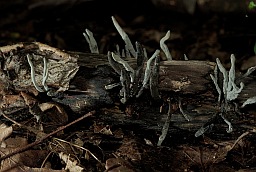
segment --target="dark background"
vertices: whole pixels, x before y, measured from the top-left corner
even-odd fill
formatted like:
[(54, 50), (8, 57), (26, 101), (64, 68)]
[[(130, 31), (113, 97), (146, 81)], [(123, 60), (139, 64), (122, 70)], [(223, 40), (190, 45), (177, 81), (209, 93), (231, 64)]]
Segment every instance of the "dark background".
[[(110, 50), (113, 50), (116, 44), (123, 45), (121, 38), (118, 34), (113, 25), (111, 20), (111, 16), (115, 16), (119, 23), (127, 33), (133, 42), (138, 41), (145, 45), (149, 54), (159, 47), (159, 40), (169, 29), (171, 32), (171, 37), (167, 44), (172, 54), (175, 59), (182, 59), (184, 53), (191, 59), (200, 59), (214, 61), (217, 57), (228, 61), (231, 53), (236, 55), (238, 62), (249, 59), (255, 55), (253, 49), (256, 39), (255, 10), (249, 10), (248, 5), (249, 1), (220, 1), (216, 0), (212, 1), (178, 1), (142, 0), (138, 1), (132, 0), (128, 1), (106, 0), (79, 0), (67, 1), (63, 0), (57, 1), (50, 0), (44, 1), (37, 1), (33, 0), (25, 1), (9, 1), (4, 0), (0, 2), (0, 45), (2, 46), (16, 43), (22, 41), (38, 41), (64, 50), (88, 52), (89, 48), (82, 34), (86, 28), (92, 31), (99, 45), (101, 53), (106, 53)], [(190, 2), (192, 6), (186, 6), (185, 2)], [(193, 12), (187, 10), (193, 6)]]

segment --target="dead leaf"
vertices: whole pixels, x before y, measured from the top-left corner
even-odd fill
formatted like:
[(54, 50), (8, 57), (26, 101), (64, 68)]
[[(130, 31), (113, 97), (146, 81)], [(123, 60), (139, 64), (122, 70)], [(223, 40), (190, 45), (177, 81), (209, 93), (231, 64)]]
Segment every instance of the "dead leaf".
[(201, 165), (204, 167), (208, 167), (213, 164), (221, 162), (226, 159), (227, 154), (230, 149), (230, 145), (224, 145), (226, 146), (210, 147), (200, 147), (184, 146), (183, 147), (185, 155), (192, 161), (192, 164), (197, 165)]
[(129, 164), (128, 166), (126, 165), (130, 163), (128, 162), (126, 162), (120, 158), (110, 158), (106, 160), (106, 164), (105, 165), (106, 171), (111, 172), (133, 172), (135, 171), (130, 168), (127, 167), (130, 166)]
[(9, 127), (3, 123), (1, 124), (0, 125), (0, 139), (1, 147), (6, 147), (6, 143), (3, 141), (9, 136), (10, 136), (13, 131), (13, 130), (12, 126)]
[(41, 111), (45, 112), (47, 117), (48, 118), (57, 125), (61, 125), (65, 124), (68, 120), (68, 116), (66, 112), (61, 106), (56, 103), (50, 102), (46, 102), (48, 103), (43, 103), (39, 104), (39, 109), (40, 107)]
[(116, 152), (117, 155), (120, 156), (124, 157), (132, 161), (141, 161), (142, 159), (142, 155), (141, 151), (140, 144), (136, 139), (130, 138), (124, 138), (122, 144)]
[(28, 94), (24, 92), (20, 92), (20, 94), (23, 98), (27, 106), (31, 107), (35, 105), (38, 101), (34, 98)]
[(104, 125), (106, 124), (94, 122), (93, 127), (94, 133), (100, 133), (104, 135), (113, 135), (112, 131), (111, 130), (109, 125)]
[(2, 110), (9, 109), (18, 108), (22, 108), (26, 107), (26, 105), (24, 99), (19, 95), (4, 95), (2, 98), (2, 100), (0, 100), (0, 107)]
[(11, 137), (7, 139), (6, 140), (7, 148), (15, 148), (24, 146), (28, 144), (27, 139), (22, 137)]
[[(42, 162), (43, 162), (46, 157), (48, 153), (48, 151), (44, 150), (29, 150), (24, 152), (16, 154), (12, 156), (11, 157), (1, 161), (0, 171), (1, 169), (1, 171), (20, 170), (20, 171), (24, 170), (24, 166), (31, 167), (41, 167)], [(0, 148), (0, 155), (3, 156), (8, 154), (20, 148), (18, 147), (21, 146), (25, 146), (23, 144), (28, 144), (24, 142), (25, 139), (16, 137), (18, 138), (13, 138), (9, 140), (8, 139), (6, 140), (8, 148)], [(20, 146), (19, 143), (21, 143), (22, 144)], [(19, 141), (22, 140), (22, 142)]]
[(110, 126), (106, 125), (108, 126), (105, 126), (105, 127), (101, 129), (99, 133), (106, 135), (113, 135), (112, 131), (110, 130)]
[(66, 165), (65, 170), (69, 170), (69, 172), (83, 172), (84, 168), (79, 166), (78, 163), (78, 161), (72, 158), (68, 155), (62, 152), (61, 152), (57, 155), (59, 155), (60, 159), (62, 159)]

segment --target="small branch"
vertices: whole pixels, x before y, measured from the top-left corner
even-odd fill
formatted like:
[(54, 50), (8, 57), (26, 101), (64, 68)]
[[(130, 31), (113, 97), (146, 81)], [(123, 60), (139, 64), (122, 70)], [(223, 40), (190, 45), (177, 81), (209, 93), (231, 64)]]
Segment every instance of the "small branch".
[(34, 146), (37, 145), (45, 140), (50, 137), (61, 131), (74, 124), (86, 118), (95, 114), (96, 112), (94, 111), (92, 111), (88, 113), (81, 117), (66, 125), (58, 128), (58, 129), (44, 136), (38, 140), (32, 143), (22, 147), (8, 154), (1, 157), (0, 156), (0, 161), (4, 160), (12, 156), (25, 151)]
[(254, 129), (252, 129), (252, 130), (244, 132), (244, 133), (239, 136), (230, 149), (231, 151), (241, 139), (248, 135), (252, 133), (256, 133), (256, 130)]

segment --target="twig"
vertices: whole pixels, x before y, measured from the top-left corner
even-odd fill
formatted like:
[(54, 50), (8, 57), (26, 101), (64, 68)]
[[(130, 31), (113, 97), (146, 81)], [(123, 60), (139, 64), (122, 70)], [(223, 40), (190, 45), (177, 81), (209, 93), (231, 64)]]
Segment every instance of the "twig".
[(59, 132), (76, 123), (90, 116), (91, 116), (97, 112), (94, 111), (90, 111), (92, 112), (89, 112), (83, 116), (79, 118), (64, 126), (59, 127), (58, 129), (44, 136), (36, 141), (32, 143), (22, 147), (8, 154), (1, 157), (0, 156), (0, 161), (4, 160), (12, 156), (25, 151), (34, 146), (37, 145), (45, 140), (50, 137)]
[(75, 144), (69, 142), (58, 138), (53, 138), (56, 140), (66, 143), (70, 145), (78, 148), (84, 150), (89, 153), (92, 157), (100, 163), (102, 164), (102, 163), (90, 150)]
[(230, 149), (231, 151), (239, 141), (244, 137), (251, 133), (251, 131), (247, 131), (245, 132), (241, 135), (239, 136)]
[(21, 126), (23, 125), (19, 123), (5, 115), (5, 114), (0, 108), (0, 117), (2, 114), (2, 116), (10, 121), (15, 124), (19, 126)]
[[(26, 172), (26, 170), (23, 165), (22, 163), (18, 162), (17, 161), (17, 160), (10, 158), (10, 162), (7, 163), (13, 162), (11, 163), (16, 164), (14, 165), (22, 171)], [(6, 155), (5, 152), (4, 152), (0, 150), (1, 153), (5, 155)], [(6, 170), (3, 171), (7, 171), (8, 170), (8, 171), (12, 169), (6, 169)]]

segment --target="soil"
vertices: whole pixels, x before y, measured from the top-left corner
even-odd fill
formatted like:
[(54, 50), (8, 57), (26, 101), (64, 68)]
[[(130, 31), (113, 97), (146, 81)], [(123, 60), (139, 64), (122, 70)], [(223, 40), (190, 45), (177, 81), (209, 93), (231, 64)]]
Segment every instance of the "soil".
[[(0, 47), (21, 42), (28, 42), (37, 41), (65, 51), (82, 52), (91, 52), (83, 34), (86, 28), (92, 31), (98, 44), (100, 53), (105, 54), (109, 51), (115, 51), (117, 43), (121, 48), (125, 47), (123, 41), (112, 23), (111, 16), (114, 16), (133, 42), (138, 41), (147, 49), (148, 54), (153, 54), (155, 50), (160, 48), (159, 42), (169, 29), (172, 35), (166, 43), (174, 60), (184, 60), (184, 54), (191, 60), (198, 60), (215, 62), (218, 57), (225, 67), (230, 67), (230, 55), (234, 54), (236, 58), (236, 70), (244, 73), (249, 67), (256, 66), (255, 46), (256, 42), (256, 13), (252, 10), (241, 12), (207, 12), (196, 9), (193, 14), (165, 9), (157, 7), (149, 1), (127, 1), (123, 2), (90, 0), (79, 3), (65, 3), (61, 5), (49, 5), (49, 4), (34, 6), (27, 4), (6, 5), (1, 12), (0, 27)], [(78, 161), (76, 165), (87, 171), (170, 171), (174, 172), (185, 171), (256, 171), (255, 127), (239, 132), (232, 136), (225, 132), (219, 132), (213, 129), (216, 133), (212, 132), (206, 133), (202, 136), (197, 138), (190, 131), (182, 130), (167, 136), (161, 146), (156, 145), (161, 133), (150, 130), (141, 129), (136, 126), (125, 126), (121, 124), (105, 122), (95, 116), (79, 122), (66, 129), (54, 136), (65, 141), (61, 141), (51, 138), (29, 149), (29, 151), (43, 149), (49, 153), (47, 158), (44, 152), (38, 151), (51, 166), (47, 168), (44, 161), (44, 170), (52, 171), (63, 170), (66, 164), (60, 151)], [(28, 144), (36, 140), (36, 133), (15, 126), (11, 138), (26, 138)], [(128, 108), (115, 101), (112, 106), (101, 107), (101, 113), (105, 114), (113, 112), (123, 113), (129, 116)], [(243, 119), (250, 115), (250, 124), (255, 124), (256, 114), (254, 103), (247, 111), (243, 112)], [(50, 133), (55, 129), (49, 121), (44, 121), (45, 133)], [(33, 165), (19, 161), (23, 169), (35, 169), (38, 165)], [(70, 121), (77, 119), (79, 115), (72, 116), (72, 112), (66, 111)], [(23, 124), (29, 123), (33, 127), (38, 127), (35, 120), (33, 126), (29, 120), (19, 122)], [(139, 113), (131, 117), (134, 120), (140, 118)], [(85, 149), (69, 145), (73, 143)], [(32, 157), (28, 162), (35, 163)], [(30, 157), (36, 154), (29, 152)], [(25, 156), (20, 153), (21, 159)], [(239, 140), (240, 135), (244, 136)], [(255, 72), (251, 74), (255, 76)]]

